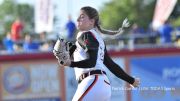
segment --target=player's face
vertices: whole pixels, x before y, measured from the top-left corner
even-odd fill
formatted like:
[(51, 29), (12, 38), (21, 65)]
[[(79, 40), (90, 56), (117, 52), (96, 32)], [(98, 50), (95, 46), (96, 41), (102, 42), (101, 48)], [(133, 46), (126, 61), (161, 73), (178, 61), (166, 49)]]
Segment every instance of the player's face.
[(80, 31), (86, 31), (92, 29), (94, 26), (94, 19), (90, 19), (86, 13), (82, 10), (81, 9), (80, 14), (77, 20), (78, 24), (77, 22), (78, 25), (77, 26)]

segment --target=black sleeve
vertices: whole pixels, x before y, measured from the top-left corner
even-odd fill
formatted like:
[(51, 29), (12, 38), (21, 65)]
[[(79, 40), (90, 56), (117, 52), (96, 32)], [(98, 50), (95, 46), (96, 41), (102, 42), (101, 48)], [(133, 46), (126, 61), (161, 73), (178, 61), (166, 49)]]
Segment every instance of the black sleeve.
[(116, 76), (121, 79), (131, 84), (135, 83), (134, 82), (134, 78), (129, 75), (126, 73), (125, 73), (123, 69), (110, 58), (107, 52), (107, 50), (105, 50), (104, 63), (107, 68)]
[(84, 68), (91, 68), (95, 66), (97, 58), (97, 51), (89, 50), (87, 52), (89, 55), (90, 56), (86, 59), (81, 61), (75, 62), (71, 62), (70, 68), (71, 67)]
[(96, 65), (97, 57), (98, 50), (99, 44), (97, 40), (93, 35), (91, 32), (86, 32), (84, 33), (78, 38), (78, 42), (81, 46), (87, 53), (88, 58), (84, 60), (76, 62), (71, 62), (71, 63), (70, 67), (85, 68), (91, 68), (95, 66)]

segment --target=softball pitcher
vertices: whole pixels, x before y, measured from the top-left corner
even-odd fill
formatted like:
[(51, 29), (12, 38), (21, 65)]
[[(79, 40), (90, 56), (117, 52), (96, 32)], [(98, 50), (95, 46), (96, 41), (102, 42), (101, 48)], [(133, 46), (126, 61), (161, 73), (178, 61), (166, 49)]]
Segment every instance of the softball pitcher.
[[(119, 78), (127, 82), (132, 85), (132, 86), (137, 87), (139, 86), (140, 82), (139, 78), (134, 78), (125, 73), (121, 67), (114, 62), (113, 61), (109, 56), (107, 52), (105, 44), (100, 34), (108, 34), (112, 35), (117, 34), (122, 31), (122, 27), (120, 30), (116, 31), (112, 31), (101, 29), (99, 22), (99, 16), (97, 10), (91, 7), (87, 6), (82, 8), (81, 7), (80, 14), (77, 20), (78, 24), (77, 26), (79, 30), (79, 33), (77, 34), (76, 41), (74, 44), (68, 44), (69, 47), (67, 51), (63, 50), (64, 51), (58, 51), (62, 49), (58, 49), (61, 48), (59, 44), (55, 46), (54, 54), (58, 60), (60, 64), (60, 65), (67, 66), (74, 68), (77, 81), (78, 81), (78, 86), (75, 94), (72, 100), (73, 101), (109, 101), (111, 97), (111, 85), (105, 71), (104, 70), (106, 67), (115, 75)], [(71, 60), (70, 57), (74, 57)], [(58, 48), (56, 47), (59, 46)]]

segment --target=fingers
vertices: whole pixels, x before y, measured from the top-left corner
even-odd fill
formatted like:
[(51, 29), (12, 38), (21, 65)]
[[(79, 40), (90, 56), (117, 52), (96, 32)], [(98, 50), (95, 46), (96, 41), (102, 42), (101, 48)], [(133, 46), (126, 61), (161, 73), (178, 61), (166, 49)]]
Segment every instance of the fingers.
[(135, 87), (139, 87), (140, 83), (140, 78), (135, 78), (135, 80), (133, 84), (131, 85), (130, 85), (133, 89)]
[(133, 85), (136, 87), (138, 87), (140, 84), (140, 78), (135, 78), (135, 81)]
[(62, 64), (61, 63), (58, 59), (59, 65), (59, 67), (62, 68), (65, 66)]
[(71, 62), (71, 60), (67, 59), (69, 60), (62, 61), (64, 60), (58, 60), (60, 67), (65, 67), (70, 66)]

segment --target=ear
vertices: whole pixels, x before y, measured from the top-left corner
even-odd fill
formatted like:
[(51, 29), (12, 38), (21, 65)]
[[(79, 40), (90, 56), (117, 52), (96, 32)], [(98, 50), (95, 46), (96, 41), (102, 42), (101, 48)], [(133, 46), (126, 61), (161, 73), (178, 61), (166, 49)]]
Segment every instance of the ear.
[(90, 22), (93, 26), (95, 23), (95, 19), (90, 19)]

